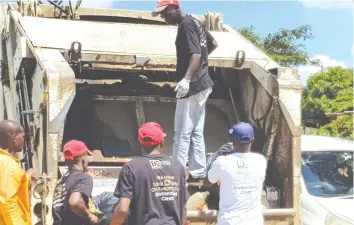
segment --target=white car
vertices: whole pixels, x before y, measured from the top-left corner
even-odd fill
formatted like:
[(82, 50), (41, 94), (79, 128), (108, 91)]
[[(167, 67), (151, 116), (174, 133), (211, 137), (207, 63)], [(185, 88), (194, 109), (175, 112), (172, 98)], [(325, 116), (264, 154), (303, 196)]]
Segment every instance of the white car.
[(300, 180), (302, 189), (301, 201), (303, 220), (303, 225), (354, 225), (354, 210), (353, 187), (353, 160), (354, 142), (348, 140), (330, 137), (306, 135), (301, 135), (301, 142), (302, 166), (302, 175)]

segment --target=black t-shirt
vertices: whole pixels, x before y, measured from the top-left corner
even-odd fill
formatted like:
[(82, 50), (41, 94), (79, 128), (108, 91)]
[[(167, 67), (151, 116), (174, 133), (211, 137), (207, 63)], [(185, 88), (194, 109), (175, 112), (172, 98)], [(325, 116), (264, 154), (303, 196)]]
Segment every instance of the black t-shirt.
[(131, 199), (130, 214), (128, 220), (128, 225), (160, 225), (164, 224), (173, 225), (182, 225), (183, 209), (189, 197), (186, 185), (185, 174), (185, 169), (178, 161), (174, 161), (169, 157), (161, 155), (149, 155), (147, 156), (141, 156), (137, 157), (125, 164), (121, 171), (114, 195), (117, 197), (125, 197)]
[(85, 202), (87, 208), (88, 208), (88, 204), (91, 199), (91, 196), (93, 188), (93, 180), (91, 176), (81, 171), (68, 171), (58, 182), (54, 191), (52, 211), (53, 217), (53, 225), (90, 225), (89, 221), (78, 216), (72, 211), (68, 203), (71, 194), (75, 192), (80, 192)]
[(201, 54), (201, 64), (195, 75), (193, 75), (191, 80), (190, 87), (189, 91), (186, 97), (194, 95), (208, 88), (213, 86), (213, 82), (210, 77), (208, 71), (208, 48), (212, 43), (214, 39), (208, 31), (206, 31), (201, 22), (195, 18), (187, 14), (178, 26), (176, 41), (177, 63), (177, 72), (181, 79), (185, 76), (189, 65), (190, 59), (192, 54)]

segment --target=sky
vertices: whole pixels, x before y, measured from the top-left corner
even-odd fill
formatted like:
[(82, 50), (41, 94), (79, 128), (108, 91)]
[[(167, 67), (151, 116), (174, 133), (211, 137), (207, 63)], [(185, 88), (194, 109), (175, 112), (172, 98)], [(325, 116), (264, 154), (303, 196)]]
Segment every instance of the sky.
[[(353, 3), (349, 0), (337, 0), (333, 1), (329, 0), (271, 1), (199, 1), (181, 0), (181, 9), (187, 13), (196, 14), (203, 14), (207, 11), (223, 13), (223, 23), (233, 27), (240, 28), (246, 26), (254, 26), (257, 32), (263, 36), (277, 31), (281, 28), (293, 29), (299, 26), (307, 24), (312, 25), (312, 31), (315, 37), (312, 40), (306, 41), (306, 48), (313, 58), (319, 60), (324, 67), (339, 66), (353, 68), (353, 62), (354, 47), (353, 42)], [(156, 1), (103, 1), (83, 0), (87, 7), (96, 7), (152, 11), (156, 6)], [(303, 85), (306, 85), (306, 80), (310, 75), (319, 71), (321, 67), (309, 66), (299, 66), (298, 70)]]
[[(277, 31), (281, 28), (292, 29), (305, 24), (312, 25), (312, 31), (315, 37), (311, 40), (306, 41), (306, 48), (313, 58), (319, 60), (324, 67), (339, 66), (353, 68), (353, 62), (354, 49), (353, 40), (353, 5), (352, 0), (316, 0), (270, 1), (201, 1), (181, 0), (181, 9), (187, 13), (194, 14), (203, 14), (207, 11), (223, 13), (223, 23), (233, 27), (240, 28), (246, 26), (254, 26), (257, 33), (263, 36)], [(156, 6), (158, 0), (130, 1), (90, 0), (83, 0), (82, 7), (90, 7), (109, 8), (152, 11)], [(321, 67), (307, 66), (298, 67), (300, 77), (304, 86), (307, 79), (310, 75), (319, 71)]]

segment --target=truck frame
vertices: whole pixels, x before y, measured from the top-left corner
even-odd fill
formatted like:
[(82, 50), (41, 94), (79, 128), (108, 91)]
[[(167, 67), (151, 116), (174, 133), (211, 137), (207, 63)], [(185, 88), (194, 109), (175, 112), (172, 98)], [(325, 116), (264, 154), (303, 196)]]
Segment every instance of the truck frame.
[[(158, 120), (168, 133), (167, 150), (172, 143), (173, 119), (175, 100), (173, 88), (177, 80), (175, 72), (176, 62), (174, 41), (176, 33), (176, 26), (168, 26), (159, 18), (150, 17), (150, 12), (112, 9), (93, 9), (59, 5), (54, 1), (53, 5), (40, 4), (36, 1), (20, 1), (16, 3), (0, 3), (0, 30), (1, 34), (0, 55), (0, 120), (9, 119), (20, 122), (25, 129), (26, 134), (24, 150), (20, 157), (23, 169), (34, 168), (38, 177), (31, 190), (32, 215), (33, 224), (51, 224), (51, 204), (53, 191), (57, 181), (65, 168), (60, 149), (65, 141), (75, 138), (84, 140), (95, 153), (90, 163), (90, 173), (96, 183), (95, 189), (98, 193), (115, 184), (119, 174), (119, 169), (137, 153), (133, 151), (123, 152), (127, 149), (136, 149), (136, 128), (147, 120)], [(249, 121), (256, 127), (256, 140), (253, 148), (268, 158), (267, 185), (267, 208), (264, 212), (266, 224), (301, 224), (300, 187), (301, 160), (300, 153), (301, 121), (300, 103), (301, 99), (301, 84), (296, 69), (280, 66), (229, 26), (222, 23), (222, 14), (209, 12), (198, 17), (220, 45), (209, 57), (210, 74), (216, 82), (213, 93), (207, 103), (207, 118), (205, 131), (207, 152), (212, 152), (228, 140), (227, 130), (229, 126), (237, 121)], [(211, 208), (206, 211), (188, 211), (188, 220), (193, 224), (211, 224), (216, 222), (217, 210)], [(201, 187), (190, 183), (190, 190), (199, 191)], [(124, 147), (110, 150), (117, 143)], [(108, 149), (103, 155), (103, 149)], [(165, 154), (171, 154), (169, 149)], [(95, 137), (101, 141), (96, 142)]]

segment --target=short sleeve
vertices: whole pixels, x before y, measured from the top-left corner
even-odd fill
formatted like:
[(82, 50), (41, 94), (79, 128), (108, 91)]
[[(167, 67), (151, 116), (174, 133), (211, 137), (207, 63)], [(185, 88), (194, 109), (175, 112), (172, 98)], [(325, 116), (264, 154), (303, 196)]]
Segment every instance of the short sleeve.
[(215, 183), (220, 180), (220, 157), (218, 157), (212, 164), (212, 165), (209, 171), (208, 172), (208, 178), (211, 183)]
[(179, 28), (184, 40), (185, 40), (185, 47), (187, 48), (187, 52), (190, 54), (200, 54), (203, 52), (202, 51), (198, 34), (198, 32), (196, 24), (192, 21), (187, 21), (183, 23), (181, 23)]
[(87, 201), (91, 197), (93, 189), (93, 180), (91, 176), (85, 173), (80, 173), (76, 178), (76, 182), (73, 187), (71, 191), (71, 193), (78, 192), (82, 194), (84, 199), (85, 197)]
[(207, 44), (208, 48), (208, 53), (211, 49), (212, 47), (213, 49), (213, 41), (215, 40), (214, 37), (209, 33), (211, 32), (205, 31), (206, 33)]
[(125, 197), (131, 199), (133, 198), (134, 194), (134, 175), (131, 169), (128, 165), (124, 165), (120, 172), (119, 179), (117, 183), (116, 188), (114, 192), (114, 196), (119, 198), (121, 197)]
[(210, 46), (214, 40), (214, 38), (210, 33), (209, 31), (205, 31), (206, 35), (207, 41), (208, 46)]

